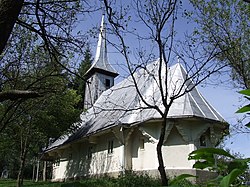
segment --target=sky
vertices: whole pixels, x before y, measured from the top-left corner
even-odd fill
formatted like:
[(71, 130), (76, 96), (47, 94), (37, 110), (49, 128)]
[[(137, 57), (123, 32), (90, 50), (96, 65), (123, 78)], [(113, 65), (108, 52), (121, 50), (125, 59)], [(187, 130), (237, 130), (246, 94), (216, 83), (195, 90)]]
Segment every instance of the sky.
[[(233, 86), (228, 86), (228, 84), (219, 83), (215, 85), (198, 86), (198, 88), (201, 93), (205, 98), (222, 116), (230, 125), (237, 124), (237, 120), (241, 119), (242, 115), (235, 113), (242, 103), (241, 96), (237, 91), (240, 91), (237, 89), (233, 89)], [(239, 153), (245, 157), (250, 157), (250, 147), (249, 149), (250, 141), (250, 133), (246, 134), (242, 133), (237, 133), (233, 132), (232, 135), (228, 136), (225, 142), (225, 147), (230, 149), (233, 153)], [(109, 61), (119, 73), (126, 76), (125, 70), (118, 65), (116, 65), (122, 63), (120, 55), (113, 49), (111, 45), (108, 45), (108, 55)], [(92, 21), (85, 24), (85, 29), (95, 27), (100, 25), (102, 12), (100, 11), (89, 17), (87, 15), (86, 20), (90, 20)], [(176, 29), (182, 31), (185, 29), (189, 32), (194, 28), (194, 25), (189, 23), (185, 20), (179, 19), (177, 23)], [(97, 41), (97, 36), (92, 40), (93, 42), (92, 53), (95, 54), (96, 47)], [(130, 45), (134, 47), (135, 42), (131, 39), (132, 40), (128, 40)], [(184, 7), (187, 8), (190, 6), (184, 2)], [(124, 77), (122, 75), (118, 81)], [(150, 49), (145, 47), (146, 50)], [(107, 37), (113, 37), (108, 35)], [(179, 37), (182, 38), (181, 34)], [(182, 34), (185, 32), (181, 32)]]
[[(237, 111), (240, 106), (242, 102), (241, 98), (242, 98), (237, 89), (228, 88), (223, 85), (218, 85), (217, 87), (213, 86), (199, 87), (199, 90), (206, 99), (223, 117), (230, 125), (237, 124), (237, 120), (241, 118), (243, 116), (234, 112)], [(231, 134), (225, 142), (225, 147), (230, 149), (232, 152), (237, 153), (239, 152), (241, 154), (245, 157), (250, 157), (250, 133), (238, 133), (232, 132)]]

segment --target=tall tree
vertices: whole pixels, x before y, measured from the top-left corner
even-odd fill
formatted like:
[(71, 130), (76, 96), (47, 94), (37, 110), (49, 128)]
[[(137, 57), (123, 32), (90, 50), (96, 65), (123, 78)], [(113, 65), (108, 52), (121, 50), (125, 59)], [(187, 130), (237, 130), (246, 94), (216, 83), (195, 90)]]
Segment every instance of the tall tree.
[[(81, 95), (81, 101), (77, 104), (77, 108), (82, 109), (80, 110), (84, 109), (84, 103), (85, 91), (86, 81), (79, 77), (80, 76), (75, 76), (72, 87), (73, 89), (77, 90), (77, 94)], [(85, 51), (84, 54), (84, 58), (79, 67), (77, 73), (79, 75), (82, 77), (84, 77), (86, 72), (88, 71), (91, 66), (93, 60), (91, 52), (89, 46), (88, 46)]]
[[(220, 56), (224, 49), (218, 50), (213, 46), (208, 50), (200, 45), (198, 42), (194, 44), (188, 37), (181, 46), (176, 37), (176, 31), (175, 24), (179, 16), (182, 12), (182, 1), (176, 0), (162, 0), (132, 1), (130, 6), (129, 2), (117, 4), (113, 1), (104, 0), (105, 6), (112, 32), (116, 37), (117, 40), (111, 44), (120, 52), (127, 66), (128, 71), (132, 78), (133, 84), (143, 107), (139, 107), (138, 110), (150, 108), (159, 113), (162, 119), (161, 125), (161, 129), (156, 149), (158, 158), (159, 165), (158, 169), (164, 186), (168, 185), (169, 180), (166, 174), (162, 151), (163, 142), (164, 142), (168, 113), (175, 100), (192, 91), (198, 85), (204, 81), (210, 76), (220, 71), (225, 65), (213, 63), (213, 60)], [(155, 58), (159, 58), (157, 68), (158, 74), (151, 79), (159, 89), (161, 96), (161, 101), (156, 101), (154, 97), (154, 93), (148, 98), (143, 93), (142, 88), (138, 87), (134, 74), (139, 68), (143, 68), (150, 72), (146, 65)], [(186, 69), (188, 75), (183, 82), (176, 82), (176, 88), (169, 89), (170, 84), (167, 75), (163, 80), (162, 74), (168, 72), (168, 68), (173, 62), (176, 56), (179, 56), (179, 60)], [(136, 45), (135, 39), (138, 39), (138, 49)], [(130, 46), (129, 40), (134, 40)], [(159, 107), (159, 102), (164, 105)], [(137, 59), (136, 63), (133, 59)]]
[[(22, 185), (23, 176), (27, 158), (30, 154), (32, 150), (39, 151), (39, 147), (44, 147), (50, 138), (56, 138), (62, 133), (68, 129), (71, 124), (75, 122), (81, 112), (73, 107), (79, 102), (80, 96), (77, 95), (75, 91), (68, 89), (68, 74), (57, 62), (54, 58), (48, 58), (50, 54), (43, 47), (43, 43), (35, 36), (24, 28), (18, 26), (19, 31), (22, 32), (26, 31), (25, 35), (21, 35), (16, 41), (11, 41), (16, 44), (16, 46), (8, 50), (9, 55), (2, 56), (2, 60), (6, 63), (1, 64), (1, 88), (2, 92), (10, 90), (29, 90), (40, 93), (43, 97), (32, 99), (18, 98), (13, 100), (4, 100), (0, 106), (0, 133), (5, 135), (1, 142), (7, 151), (5, 144), (9, 142), (15, 149), (20, 156), (18, 159), (20, 162), (18, 176), (18, 186)], [(60, 63), (66, 63), (66, 61), (58, 57), (62, 62)], [(17, 160), (16, 156), (17, 154), (13, 155), (13, 160)], [(3, 160), (7, 162), (6, 158), (2, 155)], [(59, 46), (56, 50), (62, 50)], [(8, 136), (12, 138), (8, 139)]]
[(191, 19), (195, 21), (198, 26), (194, 33), (194, 37), (200, 40), (207, 49), (212, 48), (216, 48), (216, 50), (221, 50), (224, 52), (214, 60), (218, 63), (223, 63), (228, 65), (231, 69), (231, 77), (234, 81), (236, 83), (235, 86), (240, 87), (244, 89), (250, 89), (250, 57), (249, 59), (250, 42), (249, 37), (250, 39), (250, 4), (245, 2), (241, 0), (211, 0), (207, 2), (200, 0), (190, 0), (195, 10), (188, 14)]
[[(194, 10), (189, 15), (191, 19), (195, 21), (198, 26), (194, 33), (193, 38), (199, 39), (204, 47), (208, 48), (216, 48), (216, 50), (223, 50), (223, 53), (215, 59), (215, 63), (219, 63), (223, 64), (228, 65), (229, 68), (228, 73), (233, 81), (231, 81), (234, 87), (242, 89), (250, 89), (250, 59), (249, 55), (250, 45), (250, 4), (241, 0), (217, 0), (219, 1), (211, 0), (207, 2), (196, 0), (191, 0)], [(250, 133), (249, 128), (246, 128), (244, 124), (248, 117), (247, 115), (232, 125), (234, 133)]]
[[(75, 33), (79, 33), (73, 31), (79, 18), (81, 19), (85, 12), (89, 12), (95, 10), (95, 8), (88, 6), (91, 4), (78, 0), (54, 0), (56, 1), (38, 0), (35, 1), (31, 0), (0, 0), (0, 58), (1, 64), (7, 64), (1, 57), (8, 55), (9, 48), (15, 47), (12, 41), (18, 40), (18, 39), (22, 33), (18, 32), (16, 25), (25, 28), (38, 37), (38, 40), (42, 41), (44, 49), (49, 52), (49, 58), (52, 59), (69, 72), (74, 73), (70, 67), (70, 64), (66, 64), (62, 63), (62, 58), (66, 59), (71, 56), (76, 52), (80, 53), (83, 45), (84, 45), (86, 40), (85, 36)], [(0, 91), (0, 102), (7, 100), (16, 100), (19, 98), (32, 98), (40, 96), (38, 92), (27, 90), (7, 90), (3, 91)], [(58, 46), (60, 46), (60, 50), (58, 50)]]

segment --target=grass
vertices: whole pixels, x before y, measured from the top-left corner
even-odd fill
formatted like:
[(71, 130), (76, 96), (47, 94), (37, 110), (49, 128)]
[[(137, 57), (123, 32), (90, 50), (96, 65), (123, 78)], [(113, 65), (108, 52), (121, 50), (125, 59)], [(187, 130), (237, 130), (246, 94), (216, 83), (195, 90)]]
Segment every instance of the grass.
[[(24, 180), (24, 184), (23, 187), (52, 187), (135, 187), (139, 186), (148, 187), (157, 187), (161, 186), (159, 180), (153, 179), (148, 176), (142, 176), (131, 174), (132, 175), (127, 175), (123, 177), (117, 178), (112, 178), (106, 177), (95, 179), (96, 178), (82, 180), (78, 181), (58, 182), (35, 182), (27, 180)], [(15, 187), (16, 185), (16, 181), (14, 180), (9, 179), (7, 180), (0, 180), (0, 187)]]
[[(41, 182), (43, 181), (36, 182), (29, 180), (24, 180), (24, 185), (22, 186), (26, 187), (30, 187), (28, 186), (33, 187), (60, 187), (64, 184), (63, 183), (55, 182), (56, 183), (48, 182)], [(15, 187), (16, 185), (16, 180), (10, 179), (1, 179), (0, 182), (0, 187)]]

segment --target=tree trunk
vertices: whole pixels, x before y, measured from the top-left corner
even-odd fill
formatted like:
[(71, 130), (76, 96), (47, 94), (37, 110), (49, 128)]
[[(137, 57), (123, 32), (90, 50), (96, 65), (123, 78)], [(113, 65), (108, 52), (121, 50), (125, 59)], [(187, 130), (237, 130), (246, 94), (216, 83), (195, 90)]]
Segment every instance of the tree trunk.
[(24, 0), (0, 0), (0, 56), (3, 51), (9, 38), (17, 19), (19, 15), (24, 2)]
[(162, 152), (162, 148), (164, 141), (166, 127), (166, 123), (167, 121), (166, 117), (167, 116), (163, 117), (163, 121), (162, 122), (160, 135), (159, 140), (157, 146), (157, 154), (159, 165), (158, 169), (161, 177), (162, 186), (168, 186), (168, 178), (167, 178), (165, 169), (164, 164)]
[(33, 166), (32, 177), (32, 181), (36, 180), (35, 179), (35, 174), (36, 164), (33, 160)]
[(30, 127), (30, 125), (27, 131), (28, 132), (21, 130), (21, 143), (20, 164), (17, 180), (17, 187), (19, 187), (23, 185), (23, 172), (25, 165), (26, 158), (28, 150), (29, 144), (28, 140), (29, 140)]
[(44, 163), (43, 168), (43, 181), (46, 181), (46, 177), (47, 167), (47, 162), (46, 161), (42, 162)]
[(35, 182), (38, 182), (39, 178), (39, 171), (40, 161), (38, 157), (37, 160), (37, 165), (36, 178)]
[(17, 187), (23, 186), (22, 185), (23, 179), (22, 181), (23, 175), (23, 171), (25, 164), (25, 160), (23, 154), (20, 159), (20, 166), (17, 179)]
[(27, 144), (26, 142), (25, 147), (23, 151), (21, 151), (20, 160), (20, 164), (17, 180), (17, 187), (19, 187), (23, 185), (23, 172), (25, 165), (26, 158), (27, 152)]

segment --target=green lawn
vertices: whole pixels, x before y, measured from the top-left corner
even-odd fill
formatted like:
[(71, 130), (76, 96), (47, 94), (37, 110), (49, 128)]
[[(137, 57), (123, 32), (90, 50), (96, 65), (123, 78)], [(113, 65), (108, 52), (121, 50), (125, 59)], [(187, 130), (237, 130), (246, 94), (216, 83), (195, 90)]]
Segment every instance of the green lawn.
[[(145, 178), (135, 178), (127, 179), (121, 178), (123, 179), (105, 178), (101, 178), (99, 179), (89, 179), (78, 181), (72, 182), (74, 181), (64, 182), (36, 182), (25, 180), (23, 186), (26, 187), (77, 187), (135, 187), (139, 186), (148, 187), (159, 187), (159, 181), (152, 180), (149, 178), (143, 179)], [(16, 185), (16, 181), (14, 180), (0, 180), (0, 187), (15, 187)]]
[[(26, 187), (82, 187), (86, 186), (86, 185), (79, 182), (64, 182), (66, 183), (62, 182), (37, 182), (29, 181), (25, 180), (23, 186)], [(16, 181), (14, 180), (0, 180), (0, 187), (15, 187), (16, 185)]]
[[(117, 180), (107, 179), (93, 179), (89, 180), (83, 180), (75, 182), (71, 181), (67, 182), (36, 182), (25, 180), (24, 183), (23, 187), (115, 187), (119, 186), (123, 187), (137, 186), (139, 185), (134, 185), (128, 182), (126, 182), (123, 184), (122, 185), (117, 183)], [(0, 187), (15, 187), (16, 185), (16, 181), (14, 180), (0, 180)], [(140, 184), (139, 186), (141, 186)], [(156, 186), (158, 187), (158, 185)]]

